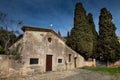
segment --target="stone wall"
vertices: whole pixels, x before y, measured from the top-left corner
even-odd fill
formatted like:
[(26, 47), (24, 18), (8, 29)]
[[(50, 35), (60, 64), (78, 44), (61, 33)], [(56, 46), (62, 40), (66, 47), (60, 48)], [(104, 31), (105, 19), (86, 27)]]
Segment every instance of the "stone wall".
[(20, 63), (16, 60), (15, 60), (13, 56), (7, 55), (0, 55), (0, 79), (3, 78), (11, 76), (12, 77), (23, 76), (27, 76), (33, 73), (34, 73), (36, 72), (32, 69), (31, 69), (28, 67), (24, 68), (26, 67), (22, 67), (23, 65), (24, 64)]
[(120, 67), (120, 60), (118, 61), (117, 61), (113, 63), (109, 63), (108, 67)]
[(84, 64), (84, 66), (89, 67), (96, 67), (96, 60), (94, 59), (90, 61), (84, 61), (85, 66)]
[(9, 62), (9, 57), (5, 55), (0, 55), (0, 75), (5, 75), (9, 74), (9, 64), (10, 60)]
[[(15, 70), (15, 67), (17, 67), (15, 63), (14, 62), (16, 61), (12, 59), (10, 55), (0, 55), (0, 77), (6, 77), (10, 76), (15, 76), (16, 72), (17, 72), (19, 71)], [(13, 66), (14, 66), (14, 67), (13, 68)], [(13, 74), (14, 74), (15, 75), (13, 75)]]

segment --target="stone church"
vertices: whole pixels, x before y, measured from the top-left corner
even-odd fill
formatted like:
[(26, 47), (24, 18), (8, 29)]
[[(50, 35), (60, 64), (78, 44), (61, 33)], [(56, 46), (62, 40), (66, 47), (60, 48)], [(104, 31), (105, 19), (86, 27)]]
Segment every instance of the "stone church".
[(22, 67), (34, 69), (39, 70), (41, 72), (52, 71), (67, 70), (76, 68), (85, 66), (84, 65), (84, 58), (80, 55), (70, 48), (65, 44), (65, 40), (59, 35), (54, 31), (51, 29), (40, 28), (34, 27), (24, 26), (22, 29), (24, 32), (23, 36), (11, 47), (14, 49), (19, 45), (20, 45), (19, 52), (21, 57), (21, 61), (23, 64), (23, 66)]

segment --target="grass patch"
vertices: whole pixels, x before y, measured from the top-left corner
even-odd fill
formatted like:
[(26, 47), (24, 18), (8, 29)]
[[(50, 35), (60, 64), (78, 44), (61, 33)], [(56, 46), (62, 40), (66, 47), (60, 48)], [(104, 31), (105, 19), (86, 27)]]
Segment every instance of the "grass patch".
[(100, 72), (114, 74), (112, 75), (116, 74), (120, 74), (120, 68), (114, 68), (102, 67), (96, 67), (92, 68), (90, 67), (86, 67), (82, 69), (84, 69), (94, 71)]

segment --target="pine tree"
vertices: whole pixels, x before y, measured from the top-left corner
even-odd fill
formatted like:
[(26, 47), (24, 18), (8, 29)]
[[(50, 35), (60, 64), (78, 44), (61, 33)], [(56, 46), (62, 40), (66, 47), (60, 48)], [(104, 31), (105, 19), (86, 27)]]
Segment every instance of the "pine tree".
[(108, 62), (109, 60), (109, 62), (113, 62), (119, 60), (120, 58), (120, 45), (117, 39), (117, 37), (115, 33), (116, 28), (114, 24), (112, 22), (112, 16), (110, 12), (105, 8), (102, 8), (101, 11), (99, 18), (99, 34), (98, 47), (98, 51), (100, 60)]
[(93, 41), (93, 53), (92, 57), (95, 58), (97, 57), (97, 53), (96, 55), (97, 51), (96, 53), (97, 49), (97, 37), (98, 35), (95, 29), (95, 25), (93, 20), (93, 16), (90, 12), (87, 17), (88, 17), (88, 20), (91, 31), (92, 29)]
[(91, 29), (90, 28), (86, 13), (86, 12), (83, 7), (82, 3), (77, 3), (75, 7), (74, 20), (74, 26), (71, 31), (70, 34), (69, 39), (67, 40), (69, 44), (68, 45), (73, 49), (79, 53), (83, 56), (86, 58), (84, 59), (86, 59), (90, 58), (93, 52), (93, 34)]

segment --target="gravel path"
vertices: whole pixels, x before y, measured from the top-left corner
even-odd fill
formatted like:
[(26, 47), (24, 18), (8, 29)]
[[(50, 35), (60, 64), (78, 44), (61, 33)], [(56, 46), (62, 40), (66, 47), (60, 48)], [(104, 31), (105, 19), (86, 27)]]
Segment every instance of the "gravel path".
[(18, 78), (19, 77), (15, 78), (1, 79), (0, 80), (120, 80), (120, 73), (119, 75), (115, 75), (113, 76), (108, 74), (95, 72), (90, 71), (81, 69), (77, 69), (75, 70), (67, 71), (53, 72), (47, 72), (43, 74), (38, 74), (26, 77)]

